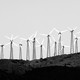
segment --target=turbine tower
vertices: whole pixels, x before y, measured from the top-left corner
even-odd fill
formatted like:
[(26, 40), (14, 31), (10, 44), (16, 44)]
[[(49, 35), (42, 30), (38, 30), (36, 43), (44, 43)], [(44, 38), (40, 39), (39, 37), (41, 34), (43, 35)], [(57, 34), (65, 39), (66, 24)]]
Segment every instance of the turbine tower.
[(1, 47), (1, 52), (0, 59), (4, 59), (4, 55), (3, 50), (4, 45), (0, 45)]
[(69, 28), (67, 29), (69, 29), (71, 33), (71, 37), (70, 46), (70, 54), (74, 53), (74, 29), (75, 31), (77, 27), (73, 29)]
[(18, 48), (18, 45), (12, 41), (18, 37), (19, 36), (17, 36), (13, 38), (13, 35), (11, 35), (11, 38), (7, 37), (9, 36), (4, 36), (8, 39), (10, 39), (10, 41), (9, 43), (5, 44), (5, 46), (9, 44), (10, 44), (10, 59), (14, 59), (13, 54), (13, 45), (17, 46)]
[(22, 60), (22, 44), (19, 44), (19, 60)]
[(40, 47), (40, 59), (43, 59), (43, 49), (46, 50), (44, 46), (43, 47), (44, 40), (44, 38), (41, 43), (37, 40), (37, 42), (40, 44), (36, 47)]
[(10, 40), (10, 59), (13, 59), (13, 40)]
[(75, 41), (75, 53), (78, 53), (78, 38), (76, 36)]
[(33, 60), (38, 58), (37, 57), (36, 54), (37, 56), (36, 51), (36, 43), (40, 44), (39, 43), (39, 42), (36, 38), (38, 32), (36, 31), (34, 35), (33, 42), (33, 57), (32, 55)]
[(54, 56), (58, 55), (57, 54), (57, 42), (55, 42), (54, 49)]
[(61, 37), (62, 33), (66, 32), (68, 30), (60, 31), (55, 28), (55, 31), (58, 32), (59, 37), (58, 46), (58, 55), (61, 55), (61, 51), (62, 43), (61, 45), (62, 40), (61, 42), (62, 36)]
[(40, 45), (40, 59), (43, 59), (43, 45)]
[(40, 50), (40, 59), (43, 59), (43, 48), (45, 51), (45, 47), (43, 46), (44, 40), (44, 38), (42, 42), (41, 41)]
[(32, 36), (34, 35), (31, 35), (28, 39), (22, 38), (19, 39), (24, 40), (27, 42), (26, 47), (26, 60), (30, 60), (30, 46), (31, 48), (30, 43), (30, 39), (32, 42)]
[(26, 56), (26, 60), (30, 60), (30, 51), (29, 40), (27, 40), (27, 51)]
[(36, 59), (36, 41), (34, 37), (33, 42), (33, 60)]
[(47, 38), (47, 57), (50, 57), (51, 56), (50, 45), (50, 35), (48, 35)]
[(64, 53), (64, 48), (66, 47), (62, 46), (62, 56)]
[[(76, 37), (74, 34), (75, 38), (75, 53), (78, 53), (78, 39), (80, 39), (80, 37)], [(80, 34), (80, 30), (79, 32), (75, 33), (76, 34)]]
[(61, 55), (65, 54), (65, 49), (66, 47), (70, 48), (70, 46), (64, 45), (64, 42), (62, 40), (62, 44)]
[(51, 57), (51, 49), (50, 51), (51, 45), (50, 43), (51, 39), (50, 38), (52, 33), (55, 29), (54, 27), (49, 33), (48, 35), (44, 34), (39, 34), (42, 35), (47, 36), (47, 57)]

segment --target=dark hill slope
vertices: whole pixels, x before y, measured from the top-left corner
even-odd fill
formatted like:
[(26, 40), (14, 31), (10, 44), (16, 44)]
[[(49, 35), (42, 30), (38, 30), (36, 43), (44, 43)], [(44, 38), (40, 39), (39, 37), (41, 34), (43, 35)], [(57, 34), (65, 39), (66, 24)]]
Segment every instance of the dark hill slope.
[(62, 55), (54, 57), (47, 58), (43, 59), (30, 61), (18, 60), (10, 60), (8, 59), (0, 60), (0, 80), (4, 80), (2, 79), (9, 80), (29, 80), (36, 79), (36, 80), (40, 79), (55, 80), (59, 78), (63, 79), (67, 78), (66, 79), (72, 78), (71, 79), (75, 77), (75, 78), (79, 78), (80, 76), (80, 53), (74, 53), (76, 54)]

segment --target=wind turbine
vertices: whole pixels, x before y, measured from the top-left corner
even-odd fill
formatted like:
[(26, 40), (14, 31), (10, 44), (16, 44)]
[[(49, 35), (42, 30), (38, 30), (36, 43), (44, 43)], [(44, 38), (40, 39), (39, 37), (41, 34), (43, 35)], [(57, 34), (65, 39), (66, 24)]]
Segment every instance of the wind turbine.
[(18, 48), (18, 45), (12, 41), (18, 37), (19, 36), (17, 36), (13, 38), (13, 34), (12, 33), (11, 38), (7, 37), (9, 36), (5, 36), (6, 38), (10, 40), (10, 42), (6, 44), (5, 45), (5, 46), (10, 44), (10, 59), (14, 59), (13, 56), (13, 45), (17, 46)]
[(22, 60), (22, 44), (19, 44), (19, 59)]
[(0, 45), (1, 47), (1, 52), (0, 59), (4, 59), (4, 55), (3, 50), (4, 45)]
[(54, 46), (54, 56), (58, 55), (57, 54), (57, 43), (54, 37), (52, 36), (51, 36), (54, 42), (53, 47), (52, 45), (51, 50)]
[(55, 31), (58, 32), (59, 37), (58, 46), (58, 55), (62, 54), (61, 53), (61, 45), (62, 47), (61, 41), (62, 37), (62, 33), (66, 32), (68, 30), (60, 31), (55, 28)]
[(80, 37), (76, 37), (76, 35), (74, 35), (75, 39), (75, 53), (78, 53), (78, 39), (80, 39)]
[(71, 33), (71, 37), (70, 46), (70, 54), (74, 53), (74, 32), (77, 28), (77, 27), (73, 29), (69, 28), (67, 29), (69, 29)]
[(34, 35), (33, 42), (33, 57), (32, 55), (33, 60), (36, 59), (36, 41), (39, 45), (39, 42), (36, 38), (38, 32), (36, 31)]
[(50, 38), (52, 33), (55, 29), (54, 27), (49, 33), (48, 35), (44, 34), (39, 34), (47, 37), (47, 57), (50, 57), (51, 56), (50, 43)]
[(30, 41), (32, 41), (32, 39), (31, 39), (33, 35), (31, 35), (28, 39), (22, 38), (19, 39), (24, 40), (27, 42), (26, 49), (26, 60), (30, 60)]
[(61, 55), (62, 55), (66, 54), (64, 53), (65, 51), (65, 47), (71, 48), (69, 46), (65, 45), (64, 44), (62, 40), (62, 44)]
[(40, 59), (43, 59), (43, 48), (45, 51), (45, 47), (43, 46), (44, 40), (44, 38), (40, 44), (38, 41), (39, 45), (39, 46), (36, 47), (40, 47)]

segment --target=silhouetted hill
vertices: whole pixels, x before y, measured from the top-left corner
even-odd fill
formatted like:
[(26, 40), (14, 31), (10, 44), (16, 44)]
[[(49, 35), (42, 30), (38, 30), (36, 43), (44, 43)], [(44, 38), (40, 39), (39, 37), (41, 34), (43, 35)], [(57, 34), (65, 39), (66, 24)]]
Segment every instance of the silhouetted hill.
[(34, 80), (43, 79), (51, 80), (64, 79), (71, 79), (76, 78), (76, 80), (77, 80), (78, 77), (79, 79), (80, 71), (80, 53), (74, 53), (76, 54), (63, 55), (52, 57), (43, 59), (30, 61), (18, 60), (10, 60), (8, 59), (0, 60), (0, 80), (29, 80), (36, 79)]

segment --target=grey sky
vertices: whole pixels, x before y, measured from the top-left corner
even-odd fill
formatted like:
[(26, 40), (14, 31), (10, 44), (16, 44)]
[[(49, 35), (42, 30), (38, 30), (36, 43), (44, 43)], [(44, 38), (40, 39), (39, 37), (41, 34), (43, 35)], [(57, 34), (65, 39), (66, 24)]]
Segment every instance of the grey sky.
[[(77, 26), (79, 28), (74, 32), (76, 32), (80, 30), (80, 1), (78, 0), (0, 0), (0, 41), (1, 45), (3, 42), (3, 44), (8, 42), (10, 41), (5, 38), (4, 39), (4, 35), (6, 35), (10, 37), (10, 33), (11, 33), (15, 35), (13, 36), (20, 35), (20, 37), (24, 37), (26, 38), (30, 36), (32, 34), (36, 32), (34, 31), (39, 31), (37, 32), (42, 33), (48, 34), (50, 30), (52, 30), (53, 27), (55, 27), (60, 30), (64, 30), (68, 28), (66, 27), (70, 27), (73, 28)], [(66, 45), (70, 45), (70, 32), (65, 32), (67, 33), (63, 34), (63, 40)], [(5, 47), (5, 57), (8, 58), (9, 56), (9, 45)], [(18, 48), (15, 47), (14, 50), (14, 54), (15, 58), (18, 58)], [(57, 33), (55, 32), (53, 32), (52, 36), (53, 34), (56, 40), (57, 38)], [(23, 49), (24, 55), (23, 53), (23, 58), (25, 58), (25, 49)], [(17, 44), (20, 40), (21, 39), (16, 39), (15, 41)], [(23, 48), (25, 48), (25, 42), (23, 42), (24, 46)], [(43, 37), (38, 35), (38, 37), (43, 38)], [(47, 39), (44, 36), (45, 40)], [(39, 55), (40, 54), (36, 55), (39, 56)], [(40, 41), (42, 40), (41, 38)], [(78, 34), (77, 36), (79, 36)]]

